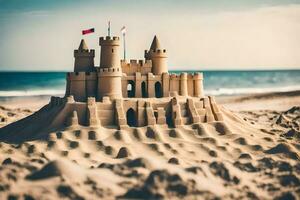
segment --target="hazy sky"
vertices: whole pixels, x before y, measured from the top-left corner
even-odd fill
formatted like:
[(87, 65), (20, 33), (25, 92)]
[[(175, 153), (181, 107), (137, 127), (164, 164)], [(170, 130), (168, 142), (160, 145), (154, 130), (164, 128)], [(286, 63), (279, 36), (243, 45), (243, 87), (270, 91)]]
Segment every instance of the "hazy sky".
[[(300, 68), (300, 0), (205, 0), (201, 1), (195, 0), (150, 0), (89, 0), (0, 0), (0, 70), (52, 70), (69, 71), (73, 69), (73, 50), (78, 47), (81, 38), (85, 38), (89, 47), (96, 50), (95, 64), (99, 64), (99, 54), (98, 37), (107, 34), (107, 21), (111, 19), (113, 35), (120, 35), (120, 29), (124, 24), (127, 28), (127, 46), (128, 58), (139, 59), (143, 58), (144, 49), (148, 49), (155, 33), (157, 34), (163, 47), (169, 51), (169, 69), (243, 69)], [(85, 36), (81, 36), (81, 30), (94, 27), (97, 33)]]

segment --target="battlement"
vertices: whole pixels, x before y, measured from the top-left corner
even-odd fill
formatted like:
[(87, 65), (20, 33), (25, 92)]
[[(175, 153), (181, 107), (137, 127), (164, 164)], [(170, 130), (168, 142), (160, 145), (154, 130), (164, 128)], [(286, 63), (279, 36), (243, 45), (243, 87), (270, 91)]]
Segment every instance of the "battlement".
[(98, 68), (98, 76), (122, 76), (122, 72), (121, 68)]
[(131, 59), (129, 63), (124, 60), (121, 61), (122, 72), (128, 75), (132, 75), (136, 73), (136, 72), (140, 72), (142, 74), (146, 74), (150, 72), (151, 72), (152, 66), (152, 61), (150, 60), (141, 60)]
[(198, 79), (203, 80), (203, 73), (195, 72), (193, 76), (194, 79)]
[(180, 78), (183, 80), (187, 80), (188, 78), (188, 74), (184, 72), (185, 73), (181, 73), (180, 76)]
[(101, 46), (105, 46), (109, 45), (110, 46), (119, 46), (120, 44), (120, 38), (115, 36), (113, 37), (107, 36), (105, 37), (100, 37), (99, 39), (99, 43)]
[(148, 50), (146, 50), (149, 54), (149, 52), (158, 53), (167, 53), (167, 50), (165, 49), (152, 49)]
[(152, 61), (150, 60), (144, 60), (140, 59), (140, 60), (135, 59), (131, 59), (129, 62), (129, 63), (125, 60), (121, 60), (121, 66), (126, 66), (124, 65), (133, 66), (138, 66), (142, 67), (145, 66), (147, 67), (152, 64)]
[(85, 77), (86, 75), (86, 80), (96, 80), (97, 78), (97, 72), (86, 72)]
[(88, 80), (96, 80), (97, 78), (97, 73), (95, 72), (68, 72), (67, 75), (67, 79), (70, 80), (83, 80), (81, 81)]
[(68, 80), (85, 80), (86, 74), (86, 72), (68, 72), (67, 75)]
[(170, 79), (183, 79), (187, 80), (185, 79), (192, 80), (202, 80), (203, 78), (203, 73), (199, 73), (197, 72), (193, 74), (184, 72), (180, 74), (171, 74), (169, 75)]
[(180, 74), (170, 74), (169, 76), (171, 80), (181, 80), (179, 79), (186, 80), (192, 78), (194, 77), (192, 76), (194, 75), (190, 74), (184, 72)]
[(108, 72), (119, 72), (122, 70), (119, 68), (97, 68), (97, 70), (99, 73)]
[(74, 57), (95, 57), (95, 50), (93, 49), (89, 49), (91, 50), (84, 49), (80, 50), (76, 49), (75, 51), (74, 49)]
[(180, 77), (176, 74), (170, 74), (170, 79), (173, 80), (178, 79)]
[(146, 59), (150, 59), (152, 57), (160, 57), (167, 58), (167, 50), (165, 49), (151, 49), (149, 50), (145, 50), (145, 53), (144, 54)]

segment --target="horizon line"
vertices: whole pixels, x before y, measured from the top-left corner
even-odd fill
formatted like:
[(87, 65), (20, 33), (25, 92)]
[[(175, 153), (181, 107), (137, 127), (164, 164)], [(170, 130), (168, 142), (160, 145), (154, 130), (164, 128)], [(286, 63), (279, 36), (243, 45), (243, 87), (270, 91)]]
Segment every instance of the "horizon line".
[[(238, 69), (240, 68), (234, 69), (215, 69), (217, 68), (209, 69), (181, 69), (167, 70), (170, 72), (183, 72), (181, 71), (188, 72), (193, 72), (200, 71), (198, 72), (205, 71), (203, 72), (208, 71), (300, 71), (300, 67), (298, 68), (285, 68), (287, 69), (281, 68), (276, 68), (272, 69), (268, 68), (262, 69)], [(33, 73), (42, 73), (40, 72), (47, 73), (52, 73), (50, 72), (56, 73), (71, 72), (73, 71), (61, 70), (0, 70), (0, 73), (4, 72), (8, 73), (13, 72), (28, 73), (32, 72)]]

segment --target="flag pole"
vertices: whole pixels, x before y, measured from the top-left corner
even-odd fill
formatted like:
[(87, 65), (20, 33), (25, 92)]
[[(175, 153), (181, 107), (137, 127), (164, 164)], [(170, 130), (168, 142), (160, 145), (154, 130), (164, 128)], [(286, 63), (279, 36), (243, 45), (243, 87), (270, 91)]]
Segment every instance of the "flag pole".
[(126, 34), (124, 31), (123, 36), (123, 42), (124, 56), (124, 61), (126, 61), (126, 45), (125, 34)]
[(111, 25), (109, 20), (108, 23), (108, 36), (110, 36), (110, 25)]

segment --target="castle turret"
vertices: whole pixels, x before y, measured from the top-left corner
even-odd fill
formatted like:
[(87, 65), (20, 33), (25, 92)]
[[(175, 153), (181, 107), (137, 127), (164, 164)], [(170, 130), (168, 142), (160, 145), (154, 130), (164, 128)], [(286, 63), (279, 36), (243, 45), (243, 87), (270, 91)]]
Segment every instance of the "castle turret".
[(120, 52), (119, 54), (120, 48), (119, 49), (120, 44), (120, 40), (119, 37), (113, 37), (107, 36), (106, 38), (102, 37), (100, 37), (100, 39), (99, 43), (101, 47), (100, 64), (100, 66), (98, 74), (98, 99), (102, 99), (102, 97), (107, 96), (111, 98), (121, 98), (122, 96), (122, 87), (121, 82), (122, 72), (120, 62)]
[(82, 39), (79, 47), (78, 50), (74, 50), (74, 55), (75, 59), (74, 70), (76, 72), (89, 72), (94, 71), (94, 62), (95, 52), (93, 49), (89, 50), (84, 40)]
[(156, 35), (153, 40), (149, 50), (145, 50), (145, 59), (147, 60), (151, 60), (152, 62), (152, 73), (155, 75), (159, 75), (168, 72), (167, 61), (167, 54), (166, 49), (162, 49), (161, 47), (158, 39)]

